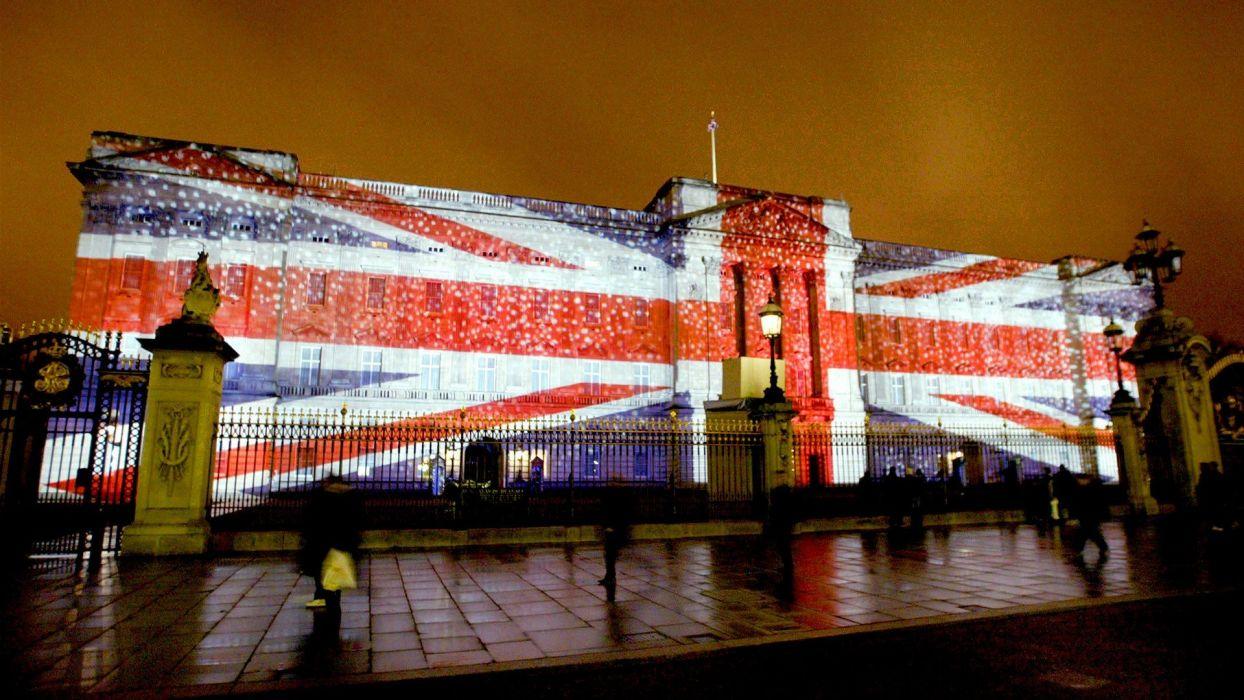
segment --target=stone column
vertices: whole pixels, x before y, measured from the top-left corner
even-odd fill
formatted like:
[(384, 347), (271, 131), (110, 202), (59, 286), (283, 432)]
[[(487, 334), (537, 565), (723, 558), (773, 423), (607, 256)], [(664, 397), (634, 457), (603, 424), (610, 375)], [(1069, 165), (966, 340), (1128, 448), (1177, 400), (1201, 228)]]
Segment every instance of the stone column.
[(766, 498), (770, 503), (773, 490), (781, 486), (795, 487), (794, 475), (793, 439), (791, 421), (796, 414), (790, 403), (768, 403), (760, 402), (751, 410), (750, 417), (760, 423), (764, 453), (764, 473), (761, 482)]
[(209, 322), (219, 303), (218, 291), (211, 284), (206, 265), (206, 254), (201, 254), (194, 281), (185, 294), (182, 316), (158, 328), (154, 338), (139, 339), (140, 344), (153, 354), (139, 468), (134, 522), (122, 531), (122, 555), (154, 556), (198, 554), (207, 551), (210, 531), (205, 517), (214, 460), (214, 427), (220, 408), (224, 365), (238, 356)]
[(1169, 464), (1169, 477), (1176, 492), (1173, 499), (1182, 505), (1195, 505), (1195, 487), (1199, 479), (1201, 464), (1209, 462), (1221, 464), (1221, 455), (1214, 422), (1214, 413), (1206, 375), (1205, 360), (1209, 350), (1207, 341), (1194, 333), (1191, 321), (1184, 317), (1176, 317), (1169, 309), (1160, 309), (1136, 323), (1137, 335), (1131, 348), (1123, 354), (1123, 359), (1135, 365), (1143, 413), (1150, 417), (1143, 422), (1147, 430), (1162, 429), (1170, 454), (1148, 454), (1150, 476), (1156, 480), (1158, 470)]
[(1117, 455), (1120, 462), (1120, 472), (1126, 480), (1128, 501), (1132, 515), (1153, 515), (1158, 513), (1158, 506), (1150, 493), (1148, 465), (1142, 448), (1141, 435), (1137, 419), (1140, 408), (1127, 390), (1119, 390), (1114, 396), (1108, 412), (1112, 419), (1113, 428), (1118, 441), (1117, 448)]

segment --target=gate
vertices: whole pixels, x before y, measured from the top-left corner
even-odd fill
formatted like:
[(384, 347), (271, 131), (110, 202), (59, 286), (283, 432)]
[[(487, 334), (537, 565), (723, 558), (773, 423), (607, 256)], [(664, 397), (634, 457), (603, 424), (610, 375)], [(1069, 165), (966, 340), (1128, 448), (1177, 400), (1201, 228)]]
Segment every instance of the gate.
[(43, 324), (34, 333), (0, 344), (0, 515), (10, 547), (36, 554), (96, 556), (119, 548), (120, 528), (132, 520), (148, 377), (147, 362), (120, 356), (121, 335)]

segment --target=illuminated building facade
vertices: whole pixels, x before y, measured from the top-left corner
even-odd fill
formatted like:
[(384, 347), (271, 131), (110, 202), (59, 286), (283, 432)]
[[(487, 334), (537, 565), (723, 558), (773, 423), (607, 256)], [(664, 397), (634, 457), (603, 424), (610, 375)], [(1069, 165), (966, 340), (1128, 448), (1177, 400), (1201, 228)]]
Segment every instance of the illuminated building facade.
[[(224, 302), (215, 324), (241, 354), (226, 374), (226, 405), (354, 406), (427, 413), (470, 411), (518, 417), (657, 415), (673, 406), (692, 417), (721, 392), (723, 358), (769, 355), (756, 313), (772, 295), (787, 313), (778, 352), (786, 362), (787, 392), (803, 420), (856, 425), (870, 420), (964, 426), (1003, 425), (1018, 431), (1053, 432), (1064, 427), (1104, 426), (1114, 375), (1113, 359), (1100, 333), (1110, 317), (1135, 320), (1151, 305), (1148, 289), (1129, 287), (1119, 266), (1074, 257), (1043, 263), (856, 239), (846, 203), (676, 178), (667, 182), (644, 209), (631, 210), (302, 173), (295, 155), (101, 132), (93, 134), (88, 159), (68, 165), (85, 189), (71, 315), (75, 321), (145, 335), (176, 314), (198, 251), (207, 250)], [(1113, 450), (1101, 447), (1101, 471), (1113, 475)]]

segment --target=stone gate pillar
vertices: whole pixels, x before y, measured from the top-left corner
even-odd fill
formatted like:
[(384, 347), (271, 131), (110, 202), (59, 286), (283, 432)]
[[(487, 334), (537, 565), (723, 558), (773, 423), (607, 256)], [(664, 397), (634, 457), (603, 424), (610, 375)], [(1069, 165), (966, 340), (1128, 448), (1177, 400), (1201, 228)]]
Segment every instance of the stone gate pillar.
[(751, 410), (750, 417), (760, 424), (764, 456), (764, 473), (761, 482), (767, 501), (771, 506), (773, 489), (783, 486), (793, 488), (795, 484), (795, 469), (793, 447), (792, 419), (796, 414), (789, 402), (775, 403), (760, 402)]
[(1117, 441), (1117, 450), (1121, 474), (1126, 483), (1129, 507), (1133, 515), (1153, 515), (1158, 513), (1158, 507), (1150, 492), (1148, 465), (1143, 450), (1141, 433), (1138, 422), (1139, 407), (1127, 390), (1119, 390), (1114, 396), (1108, 412), (1112, 419), (1113, 428)]
[(200, 254), (194, 281), (185, 293), (182, 316), (158, 328), (154, 338), (139, 339), (140, 344), (152, 354), (144, 432), (139, 466), (134, 522), (122, 531), (122, 554), (152, 556), (197, 554), (206, 551), (210, 535), (206, 514), (214, 453), (214, 427), (220, 409), (224, 365), (238, 356), (209, 322), (219, 303), (218, 290), (212, 286), (206, 265), (206, 254)]
[[(1194, 333), (1192, 323), (1188, 318), (1175, 316), (1169, 309), (1158, 309), (1136, 324), (1137, 335), (1132, 347), (1121, 356), (1136, 367), (1145, 433), (1161, 432), (1145, 436), (1149, 445), (1162, 445), (1161, 449), (1151, 449), (1147, 457), (1155, 494), (1181, 505), (1195, 505), (1195, 487), (1199, 480), (1201, 464), (1209, 462), (1221, 463), (1220, 449), (1214, 424), (1214, 414), (1206, 374), (1205, 360), (1209, 350), (1207, 341)], [(1156, 487), (1160, 481), (1170, 493), (1161, 495)]]

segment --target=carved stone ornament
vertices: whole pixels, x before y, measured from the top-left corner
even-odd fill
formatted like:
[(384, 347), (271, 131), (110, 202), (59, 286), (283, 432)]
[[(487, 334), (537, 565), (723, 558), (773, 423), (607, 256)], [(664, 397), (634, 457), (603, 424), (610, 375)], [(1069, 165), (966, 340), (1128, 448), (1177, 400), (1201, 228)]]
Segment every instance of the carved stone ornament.
[(191, 284), (184, 292), (181, 319), (192, 323), (209, 324), (220, 306), (220, 290), (213, 285), (207, 263), (208, 254), (204, 251), (199, 253), (195, 266), (195, 270)]
[(166, 485), (167, 495), (171, 497), (177, 483), (183, 479), (192, 454), (195, 427), (194, 419), (197, 408), (194, 404), (166, 404), (161, 407), (157, 440), (158, 458), (157, 475)]
[(186, 379), (198, 378), (202, 376), (203, 366), (199, 364), (187, 363), (161, 363), (161, 376), (165, 378)]

